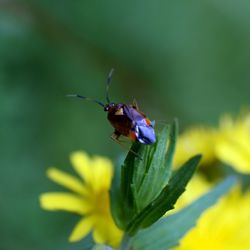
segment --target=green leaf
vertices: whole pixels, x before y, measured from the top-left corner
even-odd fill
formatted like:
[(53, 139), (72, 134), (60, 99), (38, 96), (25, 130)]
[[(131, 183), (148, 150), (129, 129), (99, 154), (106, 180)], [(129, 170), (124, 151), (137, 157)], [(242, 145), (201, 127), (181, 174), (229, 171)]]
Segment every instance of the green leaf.
[(130, 223), (127, 228), (128, 234), (133, 235), (141, 228), (144, 228), (149, 226), (155, 222), (159, 219), (169, 210), (173, 209), (174, 205), (179, 197), (185, 190), (186, 185), (191, 178), (194, 173), (199, 162), (202, 156), (197, 155), (184, 164), (173, 176), (170, 180), (168, 184), (162, 190), (158, 197), (154, 200), (135, 217)]
[(110, 194), (111, 211), (113, 219), (114, 219), (115, 223), (119, 228), (124, 230), (125, 228), (124, 219), (123, 221), (124, 215), (124, 208), (122, 205), (122, 197), (120, 189), (121, 181), (121, 167), (117, 165), (116, 166), (114, 170), (114, 174), (111, 185)]
[(136, 154), (140, 155), (140, 157), (145, 157), (144, 145), (140, 144), (139, 142), (135, 142), (132, 146), (130, 151), (127, 156), (122, 166), (121, 175), (121, 181), (120, 190), (122, 198), (121, 205), (123, 209), (124, 213), (123, 214), (123, 220), (125, 225), (137, 212), (136, 204), (135, 201), (132, 189), (134, 184), (133, 181), (134, 172), (136, 167), (141, 164), (140, 161), (142, 161)]
[(229, 191), (231, 187), (235, 184), (236, 180), (234, 177), (229, 177), (210, 191), (179, 212), (175, 214), (171, 215), (160, 220), (150, 227), (146, 229), (141, 231), (133, 238), (131, 243), (133, 250), (166, 250), (176, 246), (182, 237), (193, 227), (194, 227), (197, 220), (205, 210), (216, 203), (219, 198)]
[[(151, 224), (161, 217), (166, 212), (166, 208), (171, 209), (173, 204), (172, 203), (177, 196), (172, 197), (169, 192), (172, 192), (171, 186), (166, 187), (166, 183), (168, 183), (171, 172), (172, 161), (175, 148), (178, 128), (176, 119), (171, 126), (167, 125), (163, 129), (157, 136), (157, 142), (153, 145), (145, 145), (135, 142), (132, 146), (121, 168), (117, 168), (112, 182), (112, 186), (110, 191), (111, 199), (111, 209), (114, 220), (117, 226), (128, 233), (133, 234), (141, 228)], [(172, 204), (165, 205), (168, 201)], [(190, 174), (193, 168), (190, 168)], [(184, 187), (182, 187), (182, 193)]]
[[(177, 119), (175, 119), (173, 125), (172, 125), (169, 137), (169, 141), (167, 147), (167, 151), (165, 161), (165, 165), (168, 166), (172, 166), (172, 162), (173, 160), (176, 147), (177, 140), (178, 134), (178, 123)], [(170, 175), (170, 171), (169, 171), (168, 175), (163, 177), (164, 181), (164, 187), (168, 182), (168, 178)]]
[(247, 191), (250, 187), (250, 174), (243, 173), (239, 172), (234, 168), (228, 165), (221, 165), (223, 166), (220, 166), (222, 170), (223, 169), (225, 175), (229, 176), (232, 175), (236, 176), (239, 181), (240, 184), (243, 192)]
[[(138, 167), (135, 176), (134, 181), (136, 188), (134, 195), (135, 198), (138, 202), (138, 208), (140, 212), (143, 209), (154, 199), (158, 196), (161, 191), (168, 181), (171, 171), (171, 163), (172, 163), (169, 159), (173, 159), (173, 153), (174, 153), (177, 130), (177, 122), (174, 122), (172, 126), (165, 126), (161, 132), (158, 136), (157, 142), (154, 146), (149, 148), (148, 156), (144, 165), (149, 167), (148, 168)], [(168, 149), (170, 148), (173, 149), (168, 151), (166, 157), (166, 152), (167, 144), (169, 145)], [(137, 175), (143, 176), (139, 182), (137, 178), (136, 180)]]

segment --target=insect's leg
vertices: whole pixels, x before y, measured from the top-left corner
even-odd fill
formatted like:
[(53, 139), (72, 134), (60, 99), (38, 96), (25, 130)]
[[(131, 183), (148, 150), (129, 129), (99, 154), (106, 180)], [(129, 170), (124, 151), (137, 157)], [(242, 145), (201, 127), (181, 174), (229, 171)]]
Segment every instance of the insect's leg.
[(111, 135), (111, 139), (120, 144), (119, 137), (121, 136), (121, 132), (120, 134), (119, 132), (115, 130), (113, 134)]
[[(117, 131), (113, 131), (115, 132), (111, 135), (111, 139), (117, 143), (122, 147), (126, 149), (128, 148), (124, 146), (119, 139), (119, 138), (121, 135), (122, 134)], [(130, 149), (128, 150), (133, 153), (133, 154), (141, 160), (142, 160), (142, 158), (139, 154), (134, 151)]]
[(121, 133), (115, 130), (113, 134), (111, 135), (111, 139), (125, 148), (125, 147), (122, 143), (126, 142), (124, 141), (122, 141), (119, 139), (121, 135)]

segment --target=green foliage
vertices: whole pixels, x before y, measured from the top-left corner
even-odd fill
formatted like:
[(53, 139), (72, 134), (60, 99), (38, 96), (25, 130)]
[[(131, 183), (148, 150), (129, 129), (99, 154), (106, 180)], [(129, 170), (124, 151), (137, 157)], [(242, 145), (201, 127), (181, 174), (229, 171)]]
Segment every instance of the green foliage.
[(127, 229), (129, 234), (133, 234), (140, 228), (144, 228), (148, 227), (159, 219), (168, 211), (174, 208), (174, 205), (181, 194), (185, 191), (185, 187), (192, 176), (200, 160), (201, 156), (195, 156), (188, 161), (183, 167), (178, 170), (170, 180), (168, 184), (164, 187), (159, 196), (154, 200), (137, 215), (134, 220), (133, 219)]
[(248, 105), (250, 88), (249, 59), (250, 47), (249, 38), (250, 14), (249, 16), (250, 1), (139, 1), (69, 1), (33, 0), (31, 1), (0, 1), (0, 116), (1, 124), (0, 137), (1, 157), (0, 161), (1, 169), (0, 194), (3, 201), (0, 208), (1, 220), (1, 236), (0, 249), (37, 249), (82, 250), (82, 245), (66, 243), (67, 237), (76, 220), (67, 214), (51, 215), (45, 213), (39, 208), (37, 197), (41, 192), (50, 188), (50, 182), (45, 180), (44, 175), (46, 168), (52, 164), (68, 168), (68, 154), (76, 150), (85, 150), (89, 153), (117, 157), (121, 149), (107, 139), (111, 130), (103, 112), (91, 104), (68, 100), (65, 95), (73, 91), (99, 99), (103, 99), (105, 86), (105, 77), (111, 67), (115, 67), (116, 71), (111, 91), (112, 97), (118, 101), (130, 102), (132, 95), (136, 97), (149, 118), (170, 120), (174, 117), (180, 117), (182, 128), (197, 122), (215, 123), (222, 112), (237, 112), (242, 103)]
[(244, 174), (239, 172), (235, 169), (230, 166), (226, 165), (222, 165), (221, 168), (224, 172), (224, 175), (227, 176), (236, 176), (239, 181), (241, 185), (242, 190), (243, 192), (248, 190), (250, 187), (250, 174), (248, 174), (244, 173)]
[[(138, 143), (134, 143), (123, 164), (121, 170), (121, 177), (118, 170), (113, 180), (111, 191), (111, 206), (114, 219), (117, 225), (129, 235), (134, 235), (140, 229), (148, 227), (162, 217), (168, 210), (172, 209), (179, 196), (183, 193), (188, 182), (192, 176), (200, 160), (200, 156), (196, 156), (192, 158), (186, 163), (169, 179), (171, 172), (171, 167), (176, 141), (178, 126), (175, 120), (171, 127), (165, 126), (157, 138), (157, 143), (146, 146)], [(134, 151), (141, 156), (141, 159), (135, 155)]]
[(209, 192), (204, 195), (185, 208), (178, 212), (162, 219), (150, 227), (138, 233), (132, 240), (133, 250), (166, 250), (171, 248), (177, 245), (180, 240), (195, 224), (197, 220), (204, 211), (211, 206), (232, 187), (235, 183), (236, 178), (230, 177), (225, 180), (219, 184)]

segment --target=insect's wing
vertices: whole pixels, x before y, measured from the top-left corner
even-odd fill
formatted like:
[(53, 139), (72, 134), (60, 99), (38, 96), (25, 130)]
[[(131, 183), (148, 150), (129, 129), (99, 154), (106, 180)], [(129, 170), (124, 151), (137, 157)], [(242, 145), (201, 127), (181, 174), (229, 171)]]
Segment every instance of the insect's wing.
[(141, 143), (149, 145), (155, 143), (156, 139), (156, 137), (155, 133), (154, 128), (150, 126), (136, 125), (135, 131), (136, 129), (137, 133), (137, 140)]
[(145, 117), (145, 116), (134, 108), (128, 105), (124, 105), (123, 109), (124, 111), (124, 113), (131, 121), (136, 123), (142, 121)]
[(140, 143), (147, 144), (151, 144), (155, 143), (156, 139), (154, 129), (151, 125), (151, 122), (147, 119), (143, 113), (141, 113), (134, 108), (130, 106), (126, 105), (125, 104), (123, 108), (124, 110), (124, 114), (133, 122), (134, 126), (132, 129), (135, 133), (137, 139)]

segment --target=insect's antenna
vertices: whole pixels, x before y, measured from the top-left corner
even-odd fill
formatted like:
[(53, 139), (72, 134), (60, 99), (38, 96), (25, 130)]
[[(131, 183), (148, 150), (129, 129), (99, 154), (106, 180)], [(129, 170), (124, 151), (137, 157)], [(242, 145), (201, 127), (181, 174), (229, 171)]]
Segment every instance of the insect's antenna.
[(87, 97), (76, 94), (69, 94), (65, 96), (70, 97), (75, 97), (87, 100), (87, 101), (91, 101), (96, 103), (103, 107), (105, 106), (103, 103), (97, 100)]
[(112, 77), (114, 70), (113, 68), (112, 68), (109, 73), (107, 78), (106, 91), (106, 99), (108, 104), (111, 102), (109, 96), (109, 89), (112, 78)]

